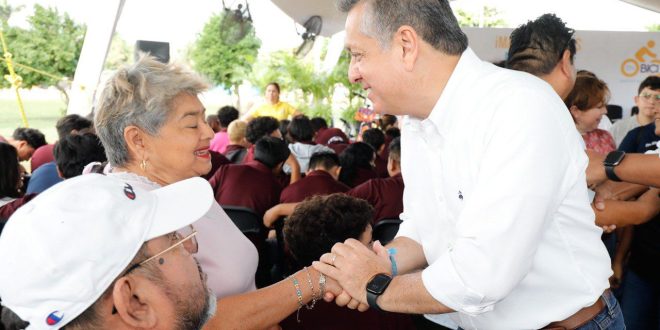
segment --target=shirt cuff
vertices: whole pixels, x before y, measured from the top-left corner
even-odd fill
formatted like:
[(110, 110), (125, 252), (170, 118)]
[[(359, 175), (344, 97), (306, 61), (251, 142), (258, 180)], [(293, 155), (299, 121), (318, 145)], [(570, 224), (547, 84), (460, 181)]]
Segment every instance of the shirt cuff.
[(473, 316), (493, 310), (495, 301), (489, 301), (481, 294), (469, 288), (463, 281), (457, 272), (451, 259), (451, 250), (445, 253), (422, 272), (422, 280), (425, 287), (433, 298), (450, 308), (458, 312)]

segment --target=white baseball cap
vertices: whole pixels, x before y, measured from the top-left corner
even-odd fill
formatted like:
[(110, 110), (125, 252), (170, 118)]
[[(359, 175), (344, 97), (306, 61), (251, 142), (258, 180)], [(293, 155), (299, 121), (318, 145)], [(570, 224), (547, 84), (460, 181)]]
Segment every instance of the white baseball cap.
[(177, 230), (198, 220), (209, 210), (214, 200), (212, 190), (207, 181), (201, 178), (191, 178), (151, 191), (144, 190), (114, 178), (98, 174), (87, 174), (67, 180), (50, 188), (16, 211), (8, 221), (0, 237), (0, 298), (3, 304), (25, 321), (30, 322), (28, 329), (57, 329), (69, 323), (94, 303), (129, 264), (146, 241)]

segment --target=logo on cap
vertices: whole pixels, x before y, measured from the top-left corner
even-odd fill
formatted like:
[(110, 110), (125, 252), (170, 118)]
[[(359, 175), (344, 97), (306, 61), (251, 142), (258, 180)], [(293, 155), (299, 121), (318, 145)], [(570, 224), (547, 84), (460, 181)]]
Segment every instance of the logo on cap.
[(129, 199), (134, 200), (136, 196), (135, 192), (134, 192), (133, 188), (130, 184), (126, 183), (124, 188), (124, 192), (125, 194)]
[(46, 323), (49, 325), (55, 325), (60, 322), (63, 318), (63, 313), (62, 313), (58, 311), (53, 311), (53, 312), (49, 314), (46, 320)]

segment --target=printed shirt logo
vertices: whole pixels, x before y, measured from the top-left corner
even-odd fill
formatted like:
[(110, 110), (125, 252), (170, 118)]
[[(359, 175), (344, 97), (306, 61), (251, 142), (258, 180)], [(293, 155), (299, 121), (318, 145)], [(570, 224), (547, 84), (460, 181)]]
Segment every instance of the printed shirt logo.
[(64, 314), (62, 312), (56, 311), (51, 312), (46, 319), (46, 323), (51, 326), (55, 325), (60, 322), (63, 318)]
[(660, 57), (651, 49), (655, 47), (655, 41), (649, 40), (646, 44), (639, 49), (637, 51), (633, 57), (625, 59), (621, 64), (620, 69), (621, 73), (626, 77), (632, 77), (640, 73), (647, 75), (650, 74), (656, 74), (660, 73)]
[(129, 199), (134, 200), (136, 197), (136, 195), (134, 191), (132, 186), (130, 184), (126, 183), (124, 189), (124, 193)]

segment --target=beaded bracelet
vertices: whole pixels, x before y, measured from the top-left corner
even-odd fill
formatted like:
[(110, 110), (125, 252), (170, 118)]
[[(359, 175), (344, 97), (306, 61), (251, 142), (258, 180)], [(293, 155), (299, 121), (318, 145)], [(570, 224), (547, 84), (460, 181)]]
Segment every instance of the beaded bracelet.
[(301, 322), (299, 317), (300, 311), (303, 306), (307, 306), (307, 305), (303, 303), (303, 299), (302, 292), (299, 286), (299, 283), (297, 279), (291, 275), (290, 278), (292, 279), (296, 292), (298, 302), (298, 306), (296, 315), (296, 319), (299, 324)]

